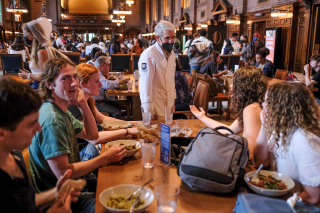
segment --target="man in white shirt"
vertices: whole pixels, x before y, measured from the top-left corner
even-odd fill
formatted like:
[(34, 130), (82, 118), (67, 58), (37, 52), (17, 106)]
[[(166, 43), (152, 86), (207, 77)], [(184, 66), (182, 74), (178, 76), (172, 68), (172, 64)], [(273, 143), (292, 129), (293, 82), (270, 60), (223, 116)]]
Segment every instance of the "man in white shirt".
[(119, 79), (112, 81), (113, 80), (108, 80), (110, 67), (110, 63), (108, 57), (104, 56), (99, 56), (94, 63), (95, 67), (99, 68), (100, 72), (100, 81), (102, 85), (102, 86), (99, 91), (99, 95), (93, 97), (95, 100), (98, 111), (107, 113), (112, 117), (117, 118), (119, 119), (121, 115), (121, 111), (118, 104), (116, 102), (107, 100), (106, 93), (105, 95), (105, 90), (115, 89), (120, 85), (125, 84), (127, 83), (129, 79), (125, 79), (119, 80)]
[(63, 50), (64, 52), (65, 50), (64, 44), (62, 40), (63, 40), (63, 35), (61, 34), (59, 34), (57, 40), (56, 39), (56, 44), (58, 48), (59, 49)]
[(176, 97), (175, 82), (175, 70), (176, 66), (175, 61), (175, 53), (172, 51), (175, 38), (175, 28), (172, 22), (161, 20), (155, 28), (156, 43), (144, 51), (141, 55), (138, 63), (140, 76), (139, 83), (140, 98), (143, 108), (152, 114), (151, 120), (160, 120), (164, 119), (164, 108), (166, 105), (170, 106), (174, 106)]
[(105, 51), (105, 47), (99, 46), (99, 44), (98, 46), (99, 42), (98, 38), (94, 37), (91, 41), (92, 45), (86, 46), (86, 54), (90, 54), (92, 49), (95, 47), (97, 47), (101, 49), (103, 53), (107, 52)]

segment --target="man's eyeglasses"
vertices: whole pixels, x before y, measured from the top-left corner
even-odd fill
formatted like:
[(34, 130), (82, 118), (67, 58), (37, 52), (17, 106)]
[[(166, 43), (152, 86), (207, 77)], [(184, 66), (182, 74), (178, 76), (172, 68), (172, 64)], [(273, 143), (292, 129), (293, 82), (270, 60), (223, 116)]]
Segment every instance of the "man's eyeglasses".
[(103, 63), (110, 68), (112, 66), (109, 64)]

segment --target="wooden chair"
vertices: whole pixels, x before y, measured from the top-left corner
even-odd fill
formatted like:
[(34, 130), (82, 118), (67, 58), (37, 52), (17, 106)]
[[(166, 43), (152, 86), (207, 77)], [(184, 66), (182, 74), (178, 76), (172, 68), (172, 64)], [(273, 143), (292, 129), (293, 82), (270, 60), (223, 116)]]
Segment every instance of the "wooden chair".
[[(194, 98), (194, 105), (198, 107), (202, 107), (206, 113), (206, 115), (208, 111), (208, 107), (209, 89), (209, 84), (205, 82), (200, 80), (198, 83)], [(194, 116), (193, 115), (193, 114), (190, 110), (188, 111), (175, 111), (174, 114), (184, 114), (188, 117)]]
[(186, 72), (190, 72), (190, 68), (188, 55), (178, 55), (178, 60), (180, 64), (181, 65), (183, 70), (181, 71)]
[[(121, 110), (125, 110), (127, 114), (127, 120), (130, 121), (131, 119), (131, 101), (129, 100), (117, 100), (116, 102), (118, 103)], [(105, 94), (107, 98), (108, 96), (107, 91), (105, 89)], [(110, 115), (105, 115), (108, 116)]]
[(288, 74), (288, 71), (286, 70), (277, 69), (276, 74), (275, 72), (275, 77), (273, 78), (281, 80), (285, 80)]
[(91, 61), (91, 55), (85, 55), (85, 63), (87, 63), (90, 59)]
[(184, 75), (186, 76), (188, 81), (189, 87), (191, 90), (192, 91), (193, 90), (194, 76), (195, 75), (191, 75), (187, 73)]
[[(222, 101), (226, 101), (227, 103), (227, 113), (226, 120), (227, 122), (230, 118), (229, 100), (229, 96), (222, 93), (218, 93), (217, 96), (209, 96), (207, 106), (208, 107), (209, 102), (217, 102), (217, 110), (219, 114), (223, 114), (222, 109)], [(202, 74), (196, 73), (195, 80), (193, 81), (195, 81), (194, 85), (197, 87), (198, 82), (201, 81), (208, 82), (208, 78), (210, 78), (211, 77), (206, 74)]]
[(3, 73), (6, 73), (6, 71), (11, 71), (13, 70), (17, 72), (15, 73), (18, 73), (20, 69), (24, 69), (24, 64), (23, 59), (21, 54), (0, 54), (3, 71)]
[(114, 72), (116, 71), (127, 72), (129, 71), (130, 65), (131, 55), (127, 54), (112, 54), (111, 57), (111, 71)]
[(30, 178), (28, 179), (32, 181), (32, 178), (30, 170), (29, 161), (29, 152), (27, 147), (26, 149), (24, 149), (22, 153), (26, 168), (28, 177)]
[(78, 52), (63, 52), (64, 56), (65, 55), (73, 62), (77, 65), (80, 64), (80, 53)]
[(132, 57), (132, 62), (133, 66), (132, 64), (133, 69), (134, 70), (132, 71), (139, 70), (138, 63), (140, 58), (140, 54), (133, 54)]

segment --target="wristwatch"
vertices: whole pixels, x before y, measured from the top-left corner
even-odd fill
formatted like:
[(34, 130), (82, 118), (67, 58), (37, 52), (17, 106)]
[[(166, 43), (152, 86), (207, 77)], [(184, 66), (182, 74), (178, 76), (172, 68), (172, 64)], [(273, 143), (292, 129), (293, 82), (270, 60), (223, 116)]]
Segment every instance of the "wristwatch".
[(29, 73), (27, 77), (27, 79), (32, 80), (31, 77), (31, 73)]

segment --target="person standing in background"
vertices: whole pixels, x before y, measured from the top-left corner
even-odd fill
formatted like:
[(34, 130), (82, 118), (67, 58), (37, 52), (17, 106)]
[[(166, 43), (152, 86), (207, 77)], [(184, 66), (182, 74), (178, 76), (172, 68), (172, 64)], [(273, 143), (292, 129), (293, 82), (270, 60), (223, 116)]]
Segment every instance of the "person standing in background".
[(149, 47), (149, 44), (148, 42), (145, 38), (144, 39), (142, 34), (139, 34), (139, 39), (141, 39), (143, 47), (146, 49)]
[(240, 38), (241, 50), (240, 54), (241, 54), (240, 58), (243, 62), (245, 66), (248, 66), (250, 62), (251, 56), (251, 50), (250, 46), (248, 42), (248, 38), (246, 34), (242, 34)]
[(183, 55), (187, 55), (188, 54), (188, 50), (193, 40), (199, 38), (200, 36), (200, 34), (199, 33), (195, 33), (194, 35), (193, 33), (193, 39), (191, 39), (191, 36), (190, 36), (188, 41), (186, 42), (185, 46), (185, 50), (183, 51)]
[(197, 72), (199, 72), (200, 69), (202, 64), (209, 56), (213, 50), (213, 43), (209, 40), (206, 38), (207, 32), (207, 30), (205, 29), (200, 29), (199, 31), (200, 37), (197, 39), (193, 40), (192, 44), (190, 46), (188, 51), (188, 55), (190, 62), (190, 67)]
[(175, 55), (173, 52), (173, 45), (175, 38), (175, 26), (169, 21), (162, 20), (155, 26), (155, 34), (157, 42), (142, 53), (138, 63), (140, 78), (139, 77), (140, 98), (142, 106), (145, 110), (151, 113), (151, 120), (164, 120), (164, 108), (166, 105), (170, 106), (174, 106), (176, 97), (175, 82)]
[(232, 33), (232, 35), (230, 39), (231, 43), (235, 53), (238, 53), (240, 49), (240, 43), (237, 41), (238, 33)]
[(260, 41), (260, 34), (258, 33), (254, 33), (253, 36), (253, 42), (252, 40), (250, 44), (251, 52), (251, 63), (255, 64), (256, 62), (256, 55), (259, 51), (261, 48), (265, 47), (265, 44)]

